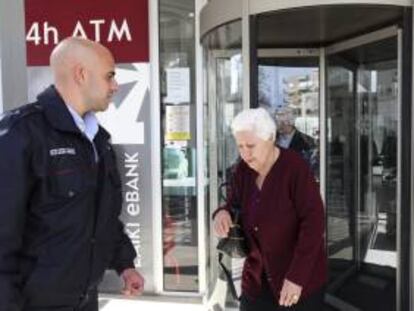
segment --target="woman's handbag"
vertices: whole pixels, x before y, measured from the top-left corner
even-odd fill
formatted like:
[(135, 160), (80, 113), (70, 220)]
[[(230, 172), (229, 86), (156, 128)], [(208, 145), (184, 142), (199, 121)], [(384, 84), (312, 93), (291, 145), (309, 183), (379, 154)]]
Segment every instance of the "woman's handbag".
[(217, 250), (221, 253), (225, 254), (231, 258), (243, 258), (247, 256), (247, 246), (245, 238), (241, 224), (239, 214), (240, 209), (234, 208), (233, 214), (235, 215), (233, 225), (230, 229), (227, 237), (220, 240), (217, 246)]
[(237, 208), (233, 208), (233, 212), (234, 218), (233, 225), (230, 229), (227, 237), (220, 240), (217, 246), (218, 254), (218, 260), (227, 280), (232, 296), (237, 300), (239, 300), (235, 287), (231, 273), (228, 268), (227, 269), (223, 263), (223, 256), (226, 255), (232, 258), (240, 259), (246, 257), (248, 253), (247, 243), (241, 226), (240, 217), (240, 207), (235, 207)]

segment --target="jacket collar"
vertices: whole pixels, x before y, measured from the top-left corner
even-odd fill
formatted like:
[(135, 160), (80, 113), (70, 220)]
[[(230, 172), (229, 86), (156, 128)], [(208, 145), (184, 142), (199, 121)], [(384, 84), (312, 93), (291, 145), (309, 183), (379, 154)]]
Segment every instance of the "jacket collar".
[[(37, 99), (39, 103), (43, 108), (46, 117), (49, 123), (56, 129), (63, 131), (81, 134), (80, 130), (75, 123), (72, 116), (67, 107), (65, 102), (58, 92), (54, 85), (48, 86), (48, 88), (38, 95)], [(97, 135), (100, 139), (107, 140), (111, 139), (109, 133), (100, 126), (99, 125), (99, 130)]]
[(36, 97), (39, 103), (43, 108), (46, 117), (48, 121), (54, 128), (59, 130), (68, 132), (81, 133), (74, 121), (63, 99), (58, 92), (55, 87), (56, 86), (51, 85), (45, 90)]

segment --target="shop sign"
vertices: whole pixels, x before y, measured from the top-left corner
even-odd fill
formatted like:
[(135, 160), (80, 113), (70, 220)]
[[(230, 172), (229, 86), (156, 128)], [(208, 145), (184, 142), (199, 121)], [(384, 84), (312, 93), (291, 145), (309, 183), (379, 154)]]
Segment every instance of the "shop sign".
[(148, 0), (124, 0), (120, 1), (108, 0), (91, 1), (83, 0), (60, 1), (52, 0), (26, 0), (25, 4), (27, 53), (29, 66), (40, 66), (48, 64), (50, 53), (59, 41), (70, 36), (84, 37), (101, 43), (109, 48), (114, 55), (117, 63), (149, 62)]

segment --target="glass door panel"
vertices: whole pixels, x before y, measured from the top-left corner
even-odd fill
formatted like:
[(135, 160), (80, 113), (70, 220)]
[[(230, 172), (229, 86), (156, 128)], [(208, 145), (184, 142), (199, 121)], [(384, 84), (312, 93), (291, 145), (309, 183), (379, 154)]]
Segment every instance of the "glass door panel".
[(212, 310), (225, 308), (227, 297), (227, 283), (224, 276), (218, 269), (216, 246), (219, 240), (212, 230), (211, 214), (224, 202), (226, 193), (226, 184), (230, 168), (238, 158), (238, 152), (231, 133), (230, 126), (231, 121), (238, 112), (242, 110), (242, 71), (241, 36), (241, 21), (239, 20), (220, 27), (206, 36), (203, 40), (205, 55), (205, 60), (207, 67), (206, 76), (207, 80), (205, 110), (204, 114), (207, 118), (205, 123), (206, 167), (206, 171), (208, 182), (205, 200), (207, 208), (206, 213), (207, 227), (209, 239), (207, 252), (208, 308)]
[(327, 217), (327, 243), (330, 262), (331, 277), (335, 278), (336, 274), (346, 271), (353, 263), (355, 259), (355, 216), (354, 187), (358, 176), (352, 173), (352, 168), (356, 161), (356, 149), (351, 147), (355, 145), (356, 133), (356, 128), (350, 125), (355, 123), (355, 102), (354, 66), (337, 56), (328, 56), (327, 63), (327, 79), (328, 83), (327, 94), (327, 165), (326, 172), (327, 176), (326, 195)]
[(197, 172), (196, 160), (197, 156), (196, 123), (197, 108), (195, 104), (196, 100), (196, 92), (194, 83), (179, 83), (179, 92), (177, 92), (177, 81), (195, 81), (195, 27), (194, 20), (190, 18), (181, 18), (195, 13), (194, 1), (179, 1), (180, 5), (167, 0), (160, 0), (159, 4), (160, 10), (160, 54), (161, 122), (162, 144), (162, 218), (163, 290), (167, 292), (186, 292), (197, 293), (199, 289), (199, 264), (197, 186), (196, 182)]
[[(316, 180), (319, 181), (319, 153), (319, 57), (310, 57), (305, 55), (302, 57), (270, 57), (269, 55), (265, 58), (259, 58), (258, 77), (258, 105), (268, 110), (275, 119), (278, 131), (276, 142), (279, 146), (292, 149), (300, 153), (312, 169)], [(304, 143), (296, 144), (299, 138)]]
[(237, 113), (243, 109), (241, 87), (242, 75), (241, 64), (241, 54), (235, 54), (228, 58), (216, 58), (217, 78), (217, 94), (216, 111), (217, 133), (217, 161), (218, 165), (217, 169), (218, 175), (219, 194), (218, 203), (220, 205), (224, 203), (225, 195), (225, 187), (230, 177), (230, 169), (238, 160), (239, 156), (237, 147), (230, 128), (231, 122)]
[(397, 116), (398, 94), (398, 77), (397, 60), (393, 59), (360, 66), (358, 73), (358, 85), (359, 89), (358, 96), (359, 115), (360, 171), (360, 206), (358, 216), (359, 220), (360, 244), (360, 261), (397, 268), (396, 249), (396, 207), (397, 191), (396, 187), (397, 163), (397, 136), (398, 120)]
[[(215, 113), (216, 123), (217, 157), (217, 196), (214, 200), (214, 205), (212, 209), (225, 203), (229, 181), (231, 177), (232, 169), (239, 159), (238, 150), (231, 131), (231, 122), (236, 115), (243, 109), (242, 96), (242, 66), (241, 55), (238, 51), (228, 58), (217, 58), (216, 63), (217, 77), (216, 84), (217, 88), (216, 115)], [(226, 266), (232, 268), (232, 274), (236, 287), (240, 289), (241, 276), (244, 260), (231, 260), (225, 255)], [(221, 270), (219, 270), (217, 278), (217, 285), (226, 280)], [(226, 299), (230, 299), (228, 302), (235, 304), (231, 296), (227, 295)], [(212, 243), (216, 246), (218, 242), (215, 236)]]
[(376, 310), (396, 310), (397, 243), (396, 239), (397, 225), (397, 155), (398, 103), (398, 53), (397, 36), (375, 41), (375, 36), (366, 44), (342, 50), (327, 56), (327, 176), (326, 191), (328, 227), (327, 231), (331, 281), (328, 292), (346, 303), (365, 311)]

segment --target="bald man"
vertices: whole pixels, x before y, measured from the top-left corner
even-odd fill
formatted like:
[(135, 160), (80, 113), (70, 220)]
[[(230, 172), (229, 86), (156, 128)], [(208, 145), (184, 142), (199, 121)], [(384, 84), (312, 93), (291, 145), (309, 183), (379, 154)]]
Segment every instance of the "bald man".
[(55, 83), (39, 95), (36, 102), (6, 113), (0, 118), (0, 311), (70, 311), (98, 311), (97, 287), (106, 269), (115, 269), (124, 281), (124, 295), (139, 295), (143, 290), (144, 280), (134, 267), (135, 250), (123, 230), (123, 226), (118, 217), (121, 211), (122, 198), (120, 177), (117, 169), (115, 155), (110, 142), (110, 135), (98, 124), (94, 112), (106, 110), (118, 87), (115, 78), (114, 60), (109, 50), (97, 43), (82, 39), (68, 38), (61, 42), (52, 53), (50, 61), (54, 76)]

